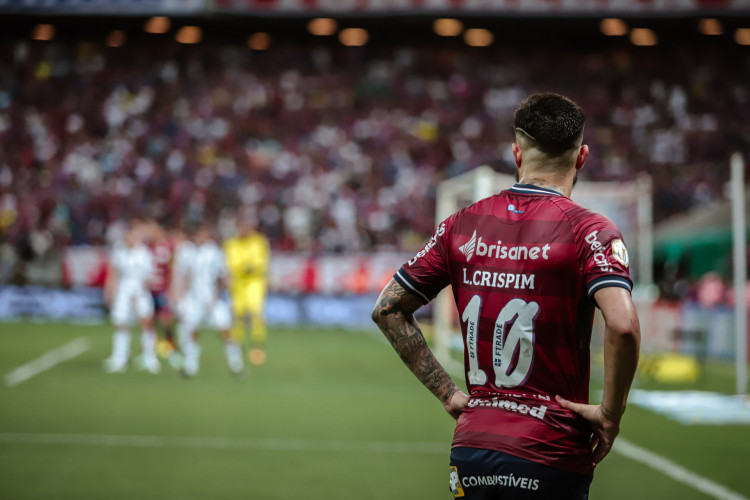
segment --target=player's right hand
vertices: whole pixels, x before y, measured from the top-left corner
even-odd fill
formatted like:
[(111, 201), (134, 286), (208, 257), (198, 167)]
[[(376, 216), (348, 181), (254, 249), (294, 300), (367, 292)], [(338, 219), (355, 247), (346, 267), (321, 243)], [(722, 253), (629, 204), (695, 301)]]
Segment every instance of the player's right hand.
[(619, 433), (620, 425), (620, 418), (609, 414), (599, 405), (590, 405), (577, 403), (569, 401), (559, 396), (554, 397), (560, 406), (573, 412), (581, 416), (590, 423), (593, 431), (592, 442), (592, 447), (594, 454), (594, 464), (597, 464), (604, 459), (611, 449), (616, 437)]
[(443, 405), (445, 410), (455, 419), (457, 420), (463, 410), (468, 404), (469, 398), (466, 394), (459, 390), (456, 390), (450, 397), (447, 403)]

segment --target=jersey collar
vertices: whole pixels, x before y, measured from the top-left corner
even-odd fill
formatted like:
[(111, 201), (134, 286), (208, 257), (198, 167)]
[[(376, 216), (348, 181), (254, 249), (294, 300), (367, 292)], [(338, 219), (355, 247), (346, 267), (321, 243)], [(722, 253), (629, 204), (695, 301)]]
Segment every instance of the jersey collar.
[(515, 193), (530, 194), (538, 194), (559, 196), (564, 197), (564, 195), (556, 191), (546, 188), (541, 187), (531, 184), (516, 184), (510, 188), (510, 191)]

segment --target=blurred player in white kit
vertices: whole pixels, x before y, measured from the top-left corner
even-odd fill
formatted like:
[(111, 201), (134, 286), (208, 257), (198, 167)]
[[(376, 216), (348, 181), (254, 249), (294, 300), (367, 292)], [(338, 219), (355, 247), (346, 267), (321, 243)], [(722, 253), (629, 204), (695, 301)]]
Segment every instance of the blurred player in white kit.
[(104, 290), (104, 298), (110, 309), (111, 320), (115, 327), (112, 346), (112, 354), (104, 363), (104, 370), (109, 373), (122, 372), (127, 369), (130, 356), (131, 333), (129, 329), (137, 320), (141, 328), (141, 345), (142, 355), (139, 359), (142, 369), (155, 374), (161, 370), (156, 354), (157, 337), (153, 329), (154, 306), (148, 284), (155, 270), (151, 254), (143, 242), (142, 227), (132, 222), (124, 237), (124, 244), (116, 246), (113, 250)]
[(218, 244), (213, 240), (210, 229), (206, 226), (201, 226), (196, 232), (192, 243), (188, 241), (181, 243), (176, 250), (173, 271), (173, 297), (176, 301), (179, 320), (178, 325), (178, 339), (184, 358), (183, 372), (187, 376), (195, 376), (199, 371), (201, 348), (197, 340), (197, 330), (204, 325), (219, 332), (224, 340), (224, 351), (230, 371), (238, 375), (243, 372), (244, 366), (241, 348), (239, 344), (231, 338), (232, 317), (229, 303), (226, 296), (227, 270), (224, 252)]

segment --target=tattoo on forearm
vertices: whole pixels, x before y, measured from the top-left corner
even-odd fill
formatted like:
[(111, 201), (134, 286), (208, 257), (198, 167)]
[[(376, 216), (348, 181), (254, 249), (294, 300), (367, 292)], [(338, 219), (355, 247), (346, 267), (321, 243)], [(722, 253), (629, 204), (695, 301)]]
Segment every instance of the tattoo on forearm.
[(457, 389), (452, 379), (442, 367), (432, 353), (413, 314), (422, 305), (416, 297), (408, 292), (393, 279), (381, 294), (373, 311), (373, 318), (402, 360), (422, 383), (445, 405)]

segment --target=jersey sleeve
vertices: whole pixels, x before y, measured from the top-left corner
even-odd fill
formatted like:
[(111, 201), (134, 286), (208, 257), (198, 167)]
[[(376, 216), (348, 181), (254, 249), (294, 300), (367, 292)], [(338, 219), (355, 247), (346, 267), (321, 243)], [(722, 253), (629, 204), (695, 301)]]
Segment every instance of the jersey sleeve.
[(620, 287), (632, 292), (633, 283), (630, 277), (628, 252), (621, 234), (615, 224), (606, 217), (588, 212), (588, 216), (577, 226), (576, 237), (577, 250), (580, 266), (583, 274), (588, 295), (593, 299), (594, 294), (600, 289), (608, 287)]
[(450, 247), (448, 243), (452, 217), (440, 224), (433, 235), (428, 241), (422, 250), (400, 268), (394, 276), (395, 280), (408, 291), (417, 296), (425, 304), (429, 303), (438, 293), (450, 283), (450, 278), (448, 256)]

